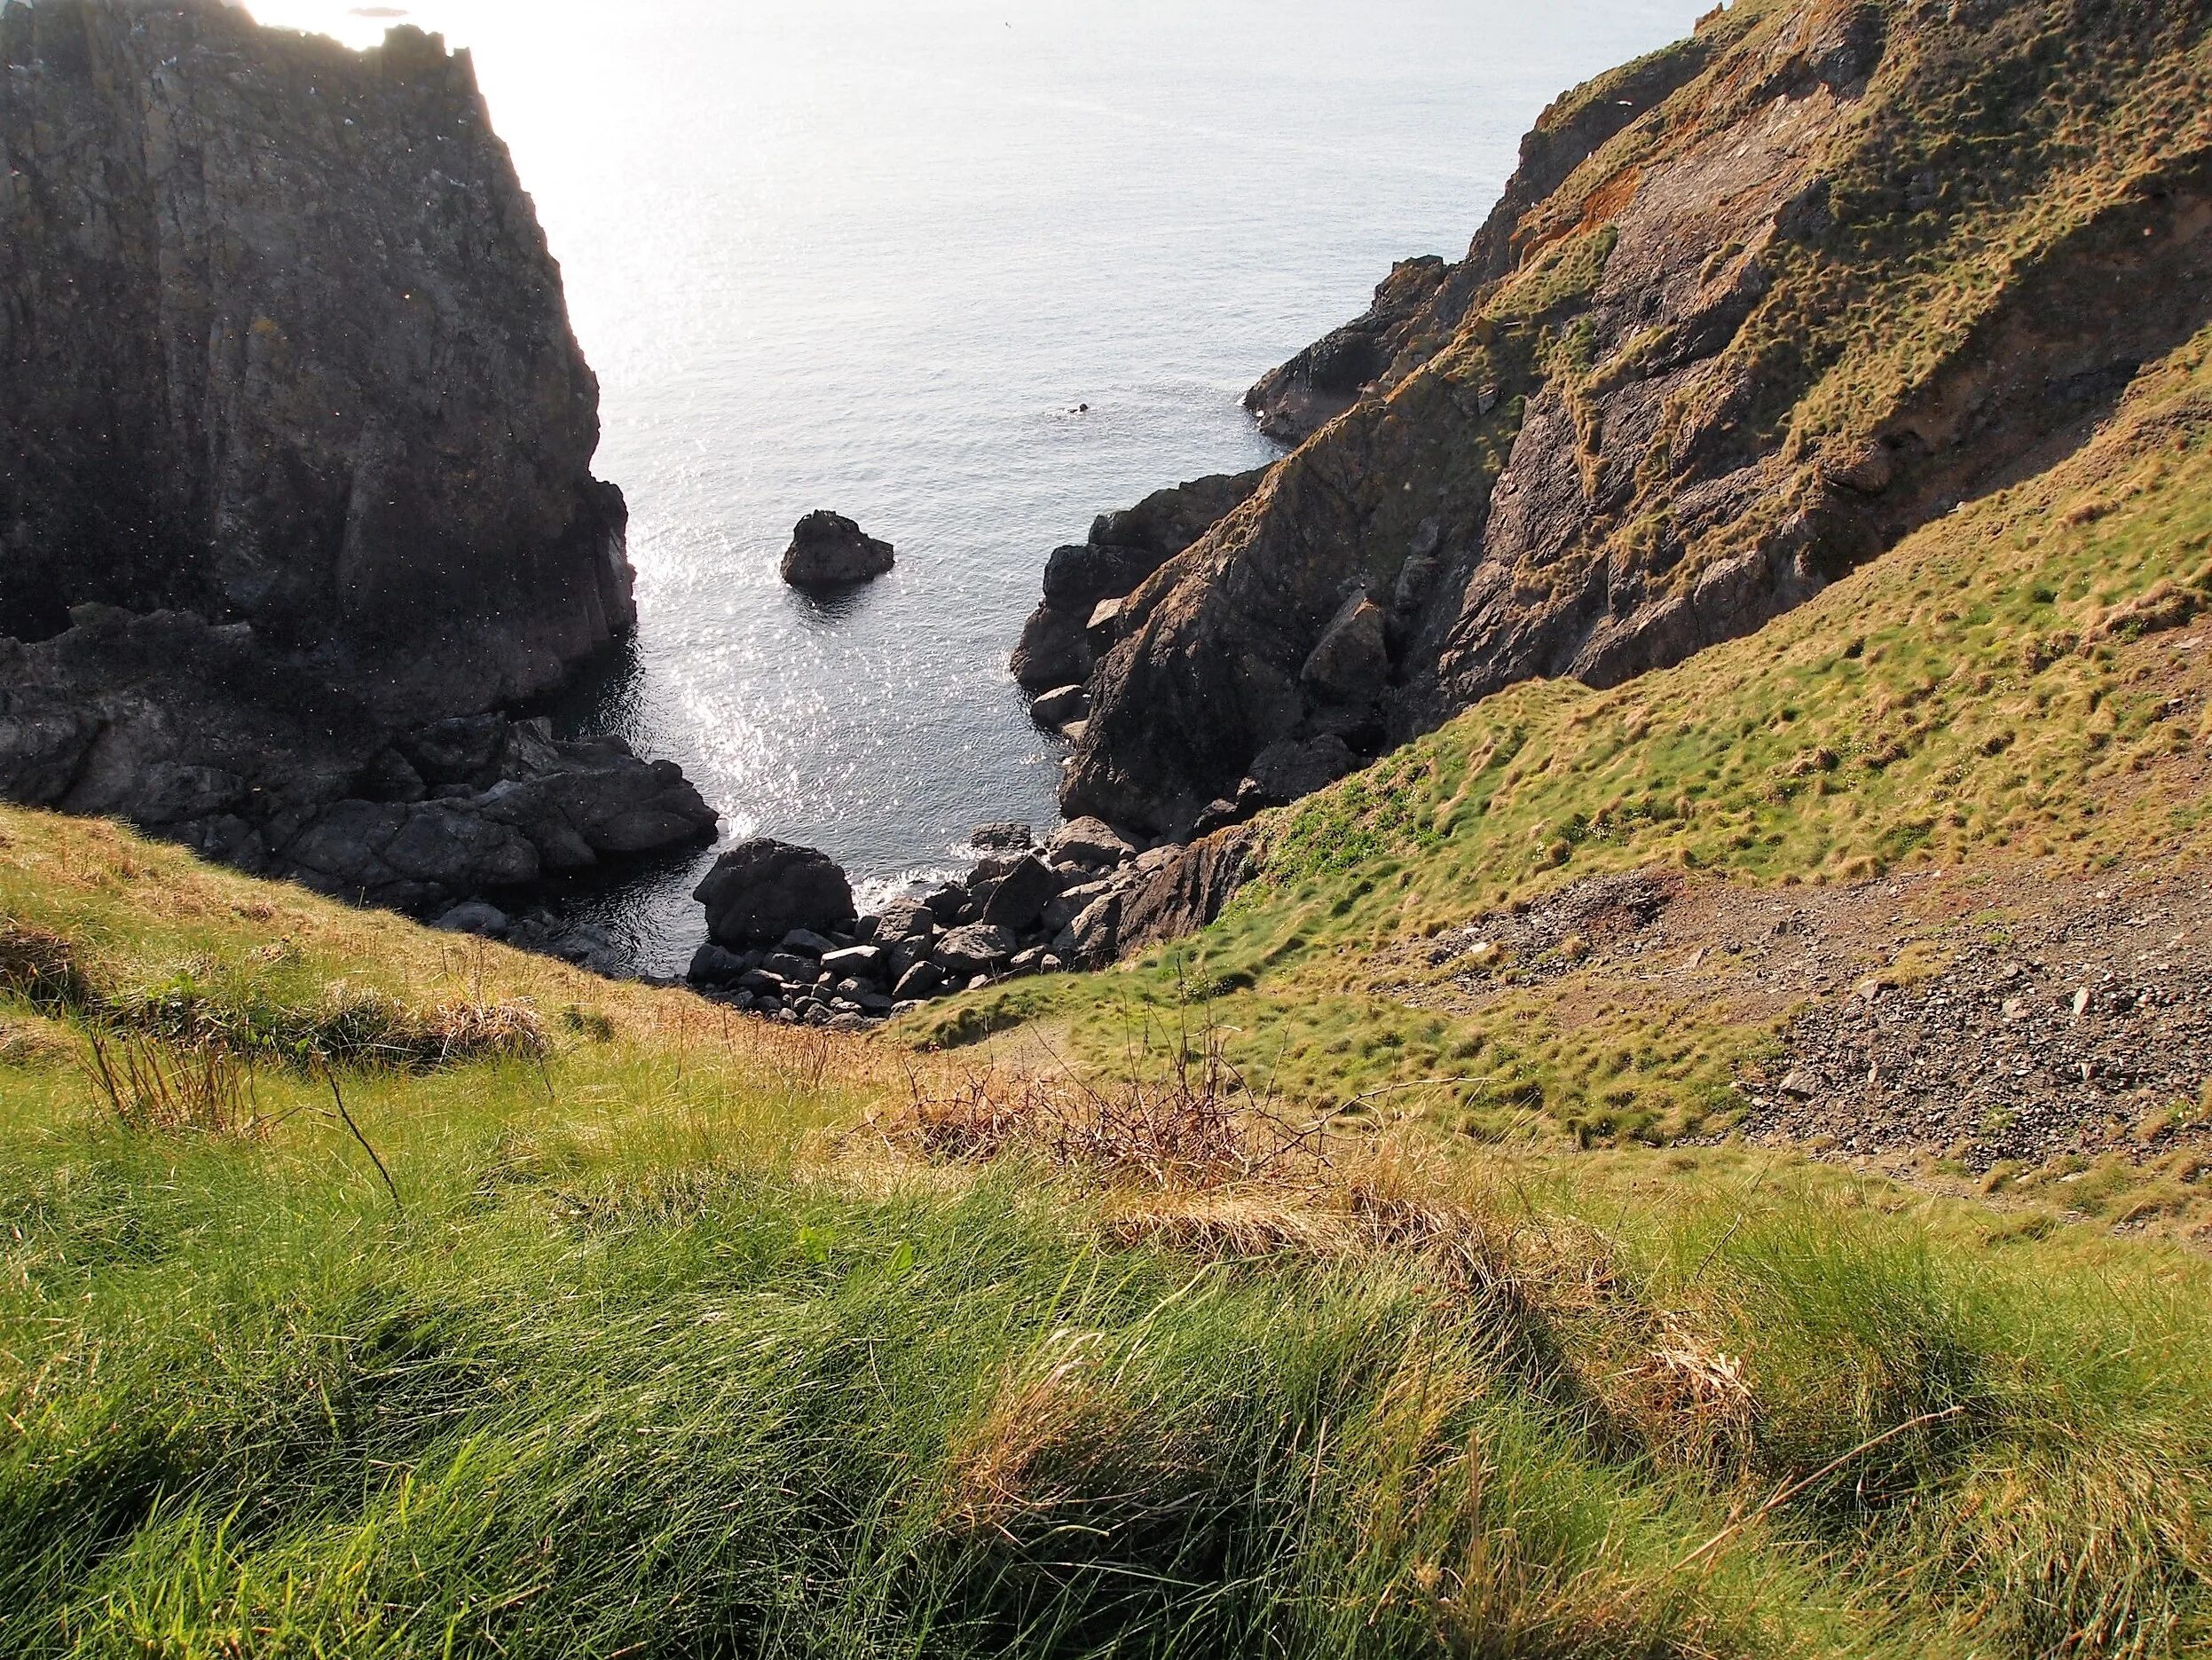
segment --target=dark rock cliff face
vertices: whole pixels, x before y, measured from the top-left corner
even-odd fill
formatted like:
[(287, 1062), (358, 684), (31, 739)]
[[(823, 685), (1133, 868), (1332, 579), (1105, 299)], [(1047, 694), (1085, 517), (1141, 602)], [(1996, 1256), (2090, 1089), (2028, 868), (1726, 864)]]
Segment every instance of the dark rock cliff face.
[(1801, 0), (1712, 14), (1695, 37), (1560, 99), (1523, 146), (1521, 169), (1461, 263), (1400, 265), (1369, 312), (1256, 386), (1250, 402), (1270, 430), (1304, 440), (1243, 502), (1124, 598), (1089, 676), (1090, 714), (1062, 794), (1065, 807), (1152, 834), (1180, 835), (1319, 783), (1518, 680), (1553, 675), (1604, 686), (1760, 625), (1965, 498), (2038, 469), (2081, 441), (2143, 363), (2163, 354), (2212, 319), (2212, 156), (2202, 124), (2212, 5), (2052, 0), (1930, 4)]
[(597, 440), (596, 384), (569, 331), (558, 271), (476, 90), (469, 59), (410, 28), (366, 54), (256, 25), (212, 0), (11, 0), (0, 16), (0, 632), (32, 639), (60, 631), (75, 602), (188, 610), (287, 646), (342, 642), (390, 665), (395, 643), (453, 642), (435, 683), (404, 675), (399, 688), (429, 704), (485, 703), (542, 690), (634, 621), (620, 495), (588, 473)]
[(567, 743), (499, 709), (547, 690), (634, 622), (619, 492), (591, 477), (598, 390), (569, 330), (558, 271), (476, 90), (468, 58), (410, 28), (366, 54), (256, 25), (213, 0), (11, 0), (0, 9), (0, 796), (24, 804), (122, 817), (254, 873), (294, 877), (333, 895), (423, 913), (712, 836), (716, 816), (672, 764), (643, 762), (614, 739)]

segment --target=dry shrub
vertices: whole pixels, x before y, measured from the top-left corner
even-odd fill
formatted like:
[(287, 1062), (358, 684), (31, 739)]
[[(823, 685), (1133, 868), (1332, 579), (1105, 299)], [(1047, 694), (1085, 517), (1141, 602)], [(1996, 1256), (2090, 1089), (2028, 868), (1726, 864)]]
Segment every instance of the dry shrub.
[(983, 1412), (954, 1440), (941, 1513), (943, 1524), (958, 1532), (995, 1531), (1012, 1538), (1014, 1524), (1048, 1513), (1081, 1497), (1112, 1461), (1127, 1457), (1133, 1442), (1131, 1415), (1098, 1375), (1094, 1362), (1102, 1341), (1098, 1333), (1053, 1332), (1038, 1357), (1005, 1374)]
[(2082, 634), (2086, 643), (2114, 638), (2131, 639), (2184, 627), (2206, 608), (2208, 597), (2204, 591), (2161, 578), (2143, 593), (2129, 600), (2104, 609), (2094, 617)]
[(61, 1037), (40, 1023), (11, 1020), (0, 1017), (0, 1066), (37, 1066), (51, 1064), (67, 1058), (73, 1053), (71, 1046)]
[(85, 1008), (93, 999), (90, 983), (79, 963), (75, 946), (62, 936), (18, 924), (12, 919), (0, 916), (0, 991), (12, 992), (45, 1010), (73, 1010)]
[(526, 1003), (511, 1001), (462, 1001), (443, 1004), (436, 1010), (422, 1028), (426, 1042), (436, 1045), (435, 1064), (451, 1064), (473, 1058), (508, 1057), (536, 1059), (550, 1049), (544, 1025), (534, 1008)]
[(140, 1034), (104, 1034), (96, 1028), (88, 1034), (87, 1071), (119, 1122), (128, 1130), (248, 1137), (263, 1136), (269, 1126), (255, 1103), (249, 1068), (221, 1044), (208, 1042), (185, 1046)]
[(1760, 1411), (1740, 1357), (1724, 1352), (1685, 1312), (1663, 1310), (1649, 1318), (1641, 1334), (1647, 1351), (1600, 1385), (1602, 1396), (1615, 1419), (1633, 1428), (1648, 1449), (1666, 1462), (1699, 1467), (1741, 1468), (1756, 1451)]
[(1329, 1117), (1295, 1121), (1256, 1092), (1225, 1059), (1218, 1039), (1209, 1038), (1200, 1052), (1182, 1048), (1163, 1079), (1137, 1077), (1096, 1085), (1071, 1075), (972, 1074), (944, 1093), (925, 1093), (917, 1076), (909, 1075), (910, 1103), (894, 1116), (870, 1118), (870, 1128), (890, 1145), (934, 1161), (985, 1162), (1016, 1153), (1120, 1184), (1134, 1182), (1157, 1189), (1216, 1189), (1244, 1183), (1294, 1184), (1317, 1179), (1327, 1167)]

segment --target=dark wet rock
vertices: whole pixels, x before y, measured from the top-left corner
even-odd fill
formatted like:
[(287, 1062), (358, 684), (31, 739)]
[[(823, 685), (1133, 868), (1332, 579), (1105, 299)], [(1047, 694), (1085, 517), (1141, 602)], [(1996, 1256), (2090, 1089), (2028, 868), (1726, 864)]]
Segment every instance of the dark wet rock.
[(780, 566), (783, 581), (798, 587), (823, 587), (845, 586), (869, 580), (890, 571), (895, 563), (892, 544), (865, 535), (853, 520), (832, 512), (818, 509), (799, 521), (791, 540)]
[(819, 960), (839, 948), (836, 939), (810, 926), (797, 926), (785, 932), (779, 942), (782, 949)]
[(828, 930), (853, 921), (856, 914), (849, 881), (835, 862), (818, 852), (765, 838), (748, 841), (723, 854), (694, 895), (706, 909), (710, 938), (732, 949), (752, 943), (780, 941), (794, 929)]
[(1390, 669), (1383, 609), (1362, 593), (1352, 595), (1333, 618), (1301, 668), (1301, 680), (1326, 702), (1345, 704), (1370, 700), (1382, 692)]
[(1033, 827), (1026, 822), (1001, 822), (979, 826), (971, 834), (971, 845), (986, 856), (1025, 854), (1036, 845)]
[(470, 901), (455, 907), (437, 917), (432, 924), (437, 931), (496, 939), (504, 937), (511, 926), (511, 920), (506, 912), (484, 901)]
[(1082, 682), (1091, 673), (1095, 659), (1084, 628), (1090, 610), (1070, 615), (1041, 608), (1029, 618), (1010, 661), (1010, 670), (1018, 685), (1033, 691), (1043, 691), (1061, 684)]
[(700, 946), (690, 961), (685, 978), (694, 984), (712, 986), (735, 984), (744, 980), (753, 971), (754, 962), (748, 955), (731, 951), (709, 940)]
[(1083, 719), (1089, 709), (1088, 695), (1080, 684), (1068, 684), (1051, 689), (1032, 701), (1029, 711), (1032, 720), (1041, 727), (1055, 730)]

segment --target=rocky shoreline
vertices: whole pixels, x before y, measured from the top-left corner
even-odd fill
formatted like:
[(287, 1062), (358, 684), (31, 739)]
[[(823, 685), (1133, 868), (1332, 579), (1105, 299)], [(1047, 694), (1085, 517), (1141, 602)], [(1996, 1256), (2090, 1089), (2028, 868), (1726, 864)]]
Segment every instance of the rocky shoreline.
[(843, 871), (821, 853), (768, 840), (750, 841), (723, 854), (696, 895), (707, 909), (710, 939), (695, 955), (686, 979), (716, 1003), (785, 1023), (855, 1032), (942, 997), (1027, 976), (1102, 968), (1145, 945), (1193, 931), (1213, 920), (1243, 878), (1252, 846), (1248, 833), (1233, 832), (1193, 845), (1167, 844), (1140, 851), (1100, 821), (1078, 818), (1039, 845), (1027, 824), (980, 827), (973, 839), (988, 854), (966, 877), (860, 917)]

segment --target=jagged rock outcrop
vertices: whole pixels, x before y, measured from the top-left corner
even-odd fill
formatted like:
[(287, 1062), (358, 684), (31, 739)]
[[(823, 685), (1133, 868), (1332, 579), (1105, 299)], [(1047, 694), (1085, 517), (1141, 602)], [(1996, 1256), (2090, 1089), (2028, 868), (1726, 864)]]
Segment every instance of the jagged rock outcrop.
[(7, 0), (0, 27), (0, 632), (28, 639), (60, 632), (75, 602), (190, 610), (219, 623), (248, 621), (272, 644), (359, 648), (421, 708), (488, 704), (544, 690), (634, 621), (620, 495), (588, 472), (597, 437), (597, 386), (569, 330), (558, 271), (476, 89), (469, 58), (410, 28), (366, 53), (257, 25), (215, 0)]
[(1064, 787), (1063, 806), (1148, 833), (1177, 835), (1261, 797), (1252, 769), (1334, 742), (1368, 757), (1517, 680), (1568, 674), (1604, 686), (1759, 626), (1962, 500), (2039, 468), (2079, 442), (2133, 375), (2212, 317), (2212, 142), (2206, 0), (2154, 8), (2087, 0), (1958, 1), (1787, 0), (1714, 12), (1689, 39), (1560, 99), (1523, 146), (1521, 169), (1460, 263), (1398, 268), (1370, 314), (1255, 388), (1254, 406), (1275, 430), (1311, 433), (1241, 505), (1120, 600), (1086, 682), (1090, 711)]
[(1248, 500), (1258, 487), (1265, 468), (1242, 474), (1209, 476), (1154, 492), (1130, 509), (1098, 515), (1086, 542), (1057, 548), (1047, 562), (1042, 602), (1028, 620), (1010, 665), (1017, 682), (1035, 695), (1082, 681), (1090, 674), (1100, 646), (1110, 647), (1114, 635), (1112, 602), (1126, 595)]

